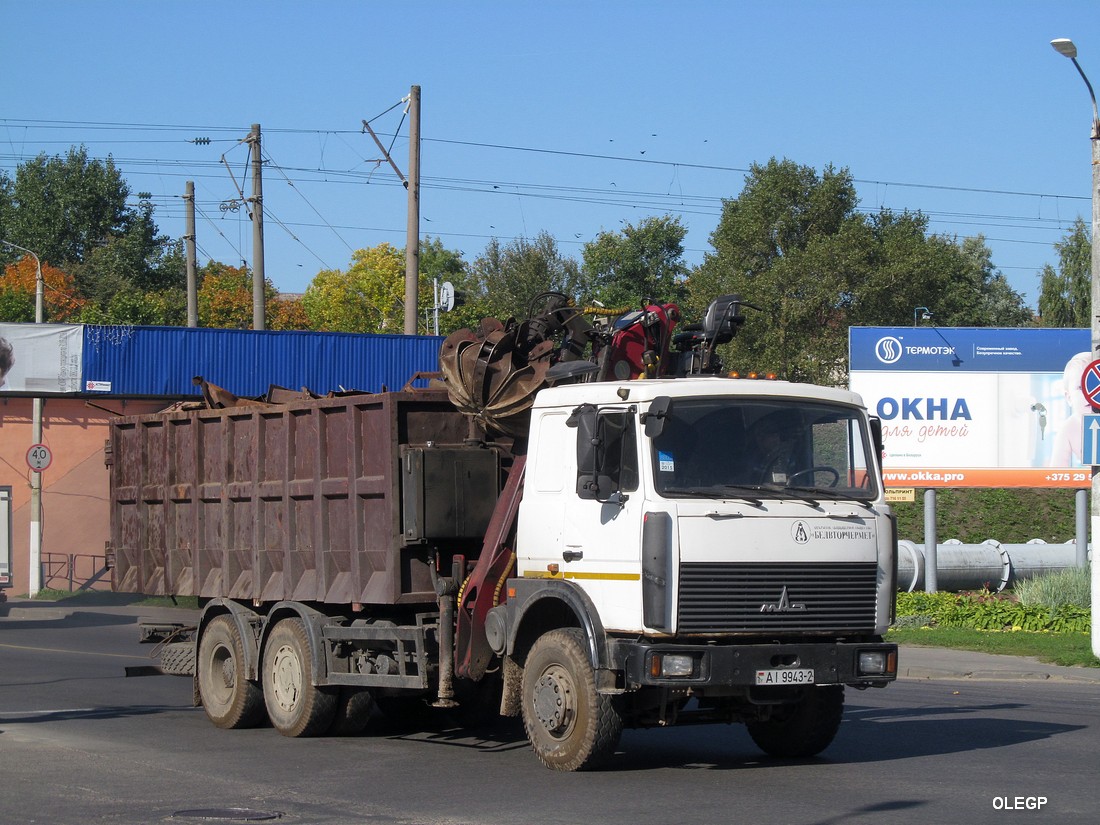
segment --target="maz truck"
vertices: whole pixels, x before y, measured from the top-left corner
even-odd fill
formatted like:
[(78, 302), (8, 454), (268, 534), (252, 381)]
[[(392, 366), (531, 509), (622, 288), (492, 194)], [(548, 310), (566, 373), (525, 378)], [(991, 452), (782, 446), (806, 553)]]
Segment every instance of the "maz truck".
[(571, 771), (603, 766), (613, 756), (623, 728), (743, 722), (758, 746), (773, 756), (806, 757), (827, 748), (841, 723), (845, 688), (883, 687), (897, 677), (897, 647), (882, 640), (894, 616), (897, 530), (880, 481), (881, 429), (852, 392), (775, 380), (728, 377), (715, 351), (743, 322), (737, 295), (715, 300), (701, 325), (674, 333), (676, 306), (653, 304), (603, 324), (591, 324), (561, 296), (550, 295), (522, 324), (491, 321), (448, 337), (440, 353), (441, 381), (426, 389), (235, 404), (231, 396), (207, 386), (205, 407), (118, 419), (108, 441), (112, 515), (109, 551), (118, 590), (198, 597), (202, 613), (195, 628), (152, 628), (149, 637), (164, 640), (163, 670), (193, 676), (196, 698), (214, 725), (229, 729), (269, 723), (287, 737), (359, 732), (381, 711), (414, 717), (426, 705), (456, 708), (461, 718), (483, 718), (484, 711), (520, 717), (536, 757), (550, 769)]

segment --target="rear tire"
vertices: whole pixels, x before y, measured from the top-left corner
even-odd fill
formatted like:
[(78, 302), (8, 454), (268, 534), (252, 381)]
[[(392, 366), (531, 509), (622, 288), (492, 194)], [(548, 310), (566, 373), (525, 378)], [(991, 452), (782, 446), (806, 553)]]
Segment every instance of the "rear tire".
[(282, 734), (289, 737), (310, 737), (326, 733), (336, 713), (339, 692), (333, 688), (314, 685), (309, 640), (301, 618), (290, 618), (279, 621), (271, 631), (264, 649), (262, 672), (264, 701), (273, 726)]
[(623, 722), (614, 697), (597, 693), (594, 670), (589, 660), (582, 630), (570, 628), (549, 632), (536, 641), (525, 662), (522, 684), (522, 715), (527, 735), (537, 757), (546, 767), (561, 771), (576, 771), (596, 768), (607, 762), (614, 752), (621, 735)]
[(254, 727), (264, 719), (264, 702), (260, 687), (254, 682), (248, 680), (245, 670), (244, 640), (231, 616), (219, 615), (211, 620), (201, 638), (196, 664), (199, 695), (206, 715), (218, 728), (233, 729)]
[(831, 685), (805, 689), (802, 697), (793, 704), (775, 707), (771, 718), (765, 721), (749, 722), (746, 727), (752, 739), (764, 752), (772, 756), (787, 758), (801, 758), (815, 756), (825, 749), (834, 739), (842, 719), (844, 700), (844, 685)]
[(333, 718), (328, 733), (335, 736), (352, 736), (362, 733), (379, 713), (376, 702), (368, 689), (343, 686), (339, 689), (339, 694)]

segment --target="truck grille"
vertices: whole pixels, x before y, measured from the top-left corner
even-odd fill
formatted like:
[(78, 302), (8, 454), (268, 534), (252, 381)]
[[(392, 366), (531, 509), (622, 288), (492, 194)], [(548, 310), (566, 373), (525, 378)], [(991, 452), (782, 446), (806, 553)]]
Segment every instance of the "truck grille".
[(767, 632), (772, 633), (828, 632), (872, 632), (875, 626), (877, 566), (873, 563), (808, 563), (786, 564), (746, 563), (686, 563), (681, 565), (678, 607), (678, 632), (685, 633)]

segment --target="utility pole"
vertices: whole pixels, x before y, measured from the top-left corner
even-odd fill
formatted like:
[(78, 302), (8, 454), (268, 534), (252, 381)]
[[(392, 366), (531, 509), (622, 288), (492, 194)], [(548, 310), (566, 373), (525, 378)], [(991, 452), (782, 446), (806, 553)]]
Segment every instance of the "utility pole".
[(408, 194), (404, 326), (404, 334), (416, 334), (418, 323), (419, 222), (420, 152), (420, 113), (421, 105), (420, 86), (413, 85), (410, 91), (409, 101), (410, 123), (409, 174), (407, 182)]
[[(32, 470), (30, 480), (31, 491), (30, 506), (28, 563), (29, 570), (28, 583), (28, 595), (33, 598), (41, 588), (42, 510), (42, 481), (41, 472)], [(38, 255), (31, 250), (8, 241), (0, 241), (4, 245), (30, 255), (34, 258), (36, 264), (35, 325), (44, 324), (44, 282), (41, 261)], [(37, 393), (32, 400), (32, 444), (38, 445), (43, 443), (44, 397)]]
[(252, 153), (252, 197), (253, 249), (253, 330), (265, 330), (265, 288), (262, 179), (261, 133), (259, 124), (252, 124), (251, 132), (248, 140)]
[(195, 206), (194, 181), (187, 181), (184, 198), (186, 214), (185, 221), (186, 277), (187, 309), (187, 327), (198, 327), (197, 292), (197, 270)]
[[(1093, 358), (1100, 357), (1100, 236), (1100, 140), (1100, 112), (1093, 86), (1077, 60), (1077, 49), (1073, 41), (1064, 37), (1051, 41), (1052, 47), (1060, 54), (1071, 60), (1087, 88), (1092, 103), (1091, 144), (1092, 199), (1091, 252), (1091, 341)], [(1091, 468), (1091, 497), (1090, 516), (1093, 552), (1091, 567), (1091, 609), (1092, 613), (1091, 644), (1093, 656), (1100, 657), (1100, 625), (1097, 606), (1100, 601), (1100, 565), (1095, 552), (1100, 543), (1100, 465), (1093, 464)], [(1078, 565), (1086, 559), (1085, 548), (1078, 548)]]

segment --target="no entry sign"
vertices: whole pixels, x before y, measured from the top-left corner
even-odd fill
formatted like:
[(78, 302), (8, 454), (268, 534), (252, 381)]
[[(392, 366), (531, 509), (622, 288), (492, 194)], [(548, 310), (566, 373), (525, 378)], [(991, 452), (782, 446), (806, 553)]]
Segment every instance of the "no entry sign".
[(1081, 386), (1086, 399), (1094, 408), (1100, 408), (1100, 360), (1094, 360), (1088, 364), (1082, 375)]

